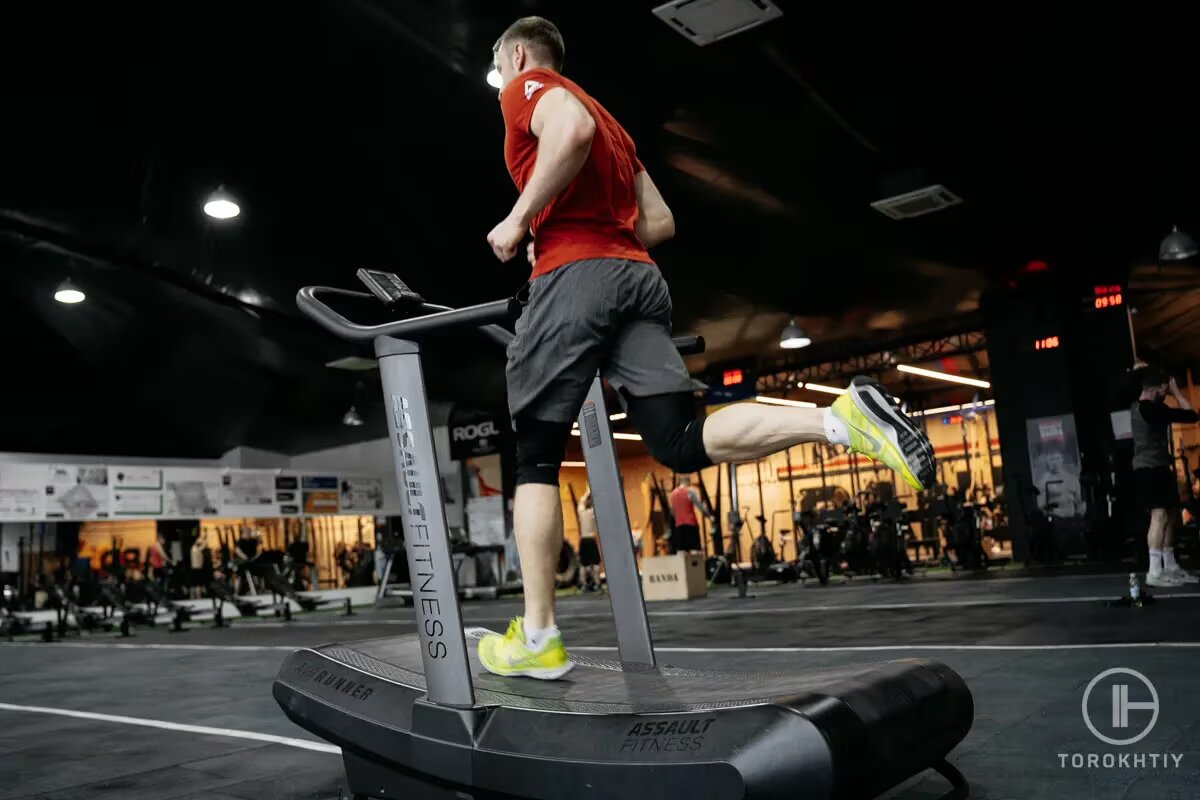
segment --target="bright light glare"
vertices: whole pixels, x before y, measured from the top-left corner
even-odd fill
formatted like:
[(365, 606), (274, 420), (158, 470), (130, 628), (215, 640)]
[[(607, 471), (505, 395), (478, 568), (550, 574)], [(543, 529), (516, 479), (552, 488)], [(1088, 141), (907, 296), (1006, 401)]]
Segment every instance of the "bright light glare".
[(786, 349), (798, 349), (806, 347), (812, 344), (812, 339), (806, 336), (785, 339), (780, 342), (780, 347)]
[(814, 391), (837, 395), (843, 395), (847, 393), (847, 389), (811, 383), (804, 383), (800, 384), (800, 388), (805, 388)]
[(56, 291), (54, 297), (58, 302), (66, 304), (75, 304), (83, 302), (86, 296), (82, 291), (74, 288), (63, 288)]
[(819, 407), (815, 403), (791, 400), (760, 395), (755, 397), (756, 402), (773, 405), (793, 407), (814, 408)]
[[(619, 439), (635, 441), (641, 441), (643, 437), (640, 434), (616, 432), (612, 434), (614, 439)], [(570, 433), (574, 436), (581, 436), (580, 430), (576, 426)]]
[(240, 214), (240, 206), (236, 203), (226, 197), (215, 196), (204, 204), (204, 211), (207, 215), (216, 219), (230, 219), (236, 217)]
[(582, 468), (586, 467), (586, 463), (583, 461), (561, 461), (561, 467), (568, 468)]
[[(623, 420), (627, 418), (627, 413), (623, 412), (620, 412), (609, 415), (609, 421), (618, 421)], [(577, 430), (578, 428), (578, 422), (573, 422), (573, 428)]]
[(486, 80), (489, 86), (499, 89), (502, 84), (502, 80), (498, 71), (494, 67), (488, 72)]
[(899, 371), (919, 375), (931, 378), (983, 388), (990, 388), (991, 384), (987, 381), (979, 380), (902, 364), (895, 367)]
[(928, 416), (947, 412), (962, 411), (970, 411), (978, 408), (985, 408), (995, 406), (995, 399), (989, 399), (978, 404), (970, 403), (958, 405), (951, 405), (918, 411), (912, 412), (910, 416)]

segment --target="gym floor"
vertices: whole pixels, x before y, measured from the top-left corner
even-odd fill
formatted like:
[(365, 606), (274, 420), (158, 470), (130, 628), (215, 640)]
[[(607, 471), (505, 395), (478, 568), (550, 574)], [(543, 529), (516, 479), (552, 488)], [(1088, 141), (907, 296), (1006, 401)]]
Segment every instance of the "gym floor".
[[(975, 694), (975, 723), (970, 735), (949, 757), (971, 783), (973, 798), (1193, 798), (1200, 783), (1200, 587), (1170, 590), (1142, 609), (1107, 607), (1128, 588), (1121, 574), (914, 580), (906, 584), (756, 587), (753, 599), (735, 600), (727, 586), (695, 601), (650, 604), (651, 623), (662, 663), (762, 670), (919, 657), (937, 658), (961, 673)], [(0, 646), (0, 800), (47, 798), (258, 800), (339, 797), (342, 768), (335, 748), (290, 724), (269, 694), (272, 680), (285, 652), (297, 647), (410, 632), (414, 628), (411, 609), (362, 610), (353, 618), (317, 613), (288, 622), (241, 620), (228, 629), (140, 630), (132, 640), (100, 635), (59, 644), (17, 643)], [(1100, 769), (1065, 767), (1057, 754), (1122, 752), (1093, 738), (1081, 716), (1081, 694), (1094, 676), (1114, 666), (1136, 669), (1155, 683), (1162, 711), (1148, 737), (1129, 751), (1182, 755), (1179, 767)], [(615, 642), (606, 594), (562, 599), (561, 622), (570, 649), (612, 657)], [(500, 630), (520, 605), (505, 601), (463, 605), (467, 623)], [(936, 798), (946, 789), (942, 778), (919, 775), (885, 795), (890, 798)]]

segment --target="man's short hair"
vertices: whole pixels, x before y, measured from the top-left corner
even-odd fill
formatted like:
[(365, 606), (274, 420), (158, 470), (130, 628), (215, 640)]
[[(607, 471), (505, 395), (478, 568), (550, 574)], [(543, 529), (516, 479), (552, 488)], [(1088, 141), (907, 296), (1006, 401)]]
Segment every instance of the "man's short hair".
[(556, 71), (561, 71), (565, 53), (565, 47), (561, 33), (555, 25), (547, 19), (537, 16), (528, 16), (515, 21), (494, 44), (493, 51), (497, 52), (508, 42), (519, 41), (526, 45), (538, 60), (545, 63)]
[(1160, 369), (1153, 367), (1147, 367), (1140, 371), (1140, 380), (1142, 389), (1147, 389), (1158, 388), (1169, 382), (1169, 377)]

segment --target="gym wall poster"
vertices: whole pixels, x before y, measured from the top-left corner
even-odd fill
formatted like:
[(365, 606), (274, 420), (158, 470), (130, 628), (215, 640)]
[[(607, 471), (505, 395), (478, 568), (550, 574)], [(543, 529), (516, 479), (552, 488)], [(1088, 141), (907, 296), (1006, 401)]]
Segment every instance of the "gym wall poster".
[(45, 513), (48, 520), (71, 520), (102, 519), (109, 517), (109, 500), (108, 471), (106, 467), (95, 465), (51, 465), (46, 468)]
[(221, 488), (221, 476), (219, 471), (210, 469), (181, 469), (176, 468), (164, 470), (165, 496), (165, 516), (189, 519), (216, 515), (220, 504)]
[(222, 514), (231, 517), (273, 517), (279, 514), (280, 501), (277, 497), (276, 479), (277, 470), (226, 470), (222, 476)]
[(1049, 516), (1060, 519), (1080, 519), (1086, 515), (1086, 506), (1081, 487), (1081, 465), (1074, 415), (1062, 415), (1027, 419), (1027, 438), (1034, 486), (1038, 492), (1037, 505)]
[(341, 480), (341, 509), (343, 513), (355, 513), (374, 514), (384, 507), (384, 491), (382, 478), (376, 476), (364, 477), (346, 476), (342, 475)]
[(37, 520), (44, 516), (45, 467), (38, 465), (13, 464), (0, 466), (0, 520), (14, 521)]
[(394, 475), (380, 472), (303, 474), (275, 469), (232, 469), (215, 466), (92, 465), (48, 462), (42, 463), (0, 463), (0, 522), (41, 522), (152, 519), (261, 518), (348, 514), (388, 514), (398, 512), (399, 502)]
[(339, 511), (339, 482), (337, 476), (321, 475), (304, 475), (301, 482), (303, 491), (303, 507), (305, 514), (336, 515)]

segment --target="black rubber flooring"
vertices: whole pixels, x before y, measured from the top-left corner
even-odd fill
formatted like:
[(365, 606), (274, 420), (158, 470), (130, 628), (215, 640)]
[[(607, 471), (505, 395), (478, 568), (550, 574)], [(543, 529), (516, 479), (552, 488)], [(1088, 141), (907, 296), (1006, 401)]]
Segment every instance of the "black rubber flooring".
[[(975, 697), (976, 724), (950, 759), (969, 779), (974, 798), (1196, 798), (1200, 794), (1200, 593), (1195, 587), (1160, 594), (1158, 604), (1142, 609), (1109, 608), (1102, 601), (1125, 591), (1122, 575), (936, 580), (909, 583), (757, 588), (752, 599), (734, 600), (727, 588), (699, 601), (651, 604), (651, 622), (661, 662), (685, 667), (760, 672), (834, 667), (922, 655), (945, 662), (965, 677)], [(291, 622), (242, 620), (224, 630), (139, 630), (132, 640), (103, 635), (61, 644), (21, 643), (0, 646), (0, 800), (19, 798), (188, 798), (260, 800), (337, 797), (343, 781), (337, 753), (287, 721), (270, 696), (270, 684), (285, 653), (295, 647), (408, 633), (415, 629), (410, 609), (366, 610), (351, 618), (319, 613)], [(1119, 748), (1092, 737), (1081, 716), (1084, 687), (1099, 673), (1116, 666), (1137, 670), (1154, 682), (1161, 710), (1152, 732), (1135, 745)], [(607, 597), (593, 594), (560, 602), (561, 625), (570, 649), (599, 658), (616, 657)], [(466, 624), (501, 629), (519, 604), (504, 601), (464, 605)], [(884, 795), (909, 800), (939, 797), (945, 787), (936, 775), (922, 775)], [(1097, 767), (1072, 767), (1070, 754), (1098, 755)], [(1145, 766), (1121, 766), (1116, 757), (1142, 754)], [(1162, 767), (1162, 753), (1182, 757), (1177, 766)], [(61, 713), (112, 715), (123, 719), (65, 716)], [(1117, 766), (1103, 768), (1106, 753)]]

